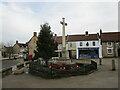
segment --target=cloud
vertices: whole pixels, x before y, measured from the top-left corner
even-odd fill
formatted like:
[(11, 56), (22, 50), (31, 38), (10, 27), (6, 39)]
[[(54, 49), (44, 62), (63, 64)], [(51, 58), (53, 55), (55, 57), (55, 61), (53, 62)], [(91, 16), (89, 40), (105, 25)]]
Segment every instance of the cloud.
[(39, 32), (40, 28), (40, 24), (47, 22), (49, 23), (51, 27), (53, 32), (59, 34), (57, 35), (61, 35), (62, 33), (62, 26), (60, 23), (60, 22), (62, 19), (62, 17), (65, 17), (68, 24), (68, 26), (66, 26), (66, 34), (81, 34), (85, 32), (86, 30), (90, 32), (91, 33), (96, 33), (98, 32), (100, 28), (107, 32), (112, 31), (117, 31), (118, 26), (117, 25), (118, 15), (117, 11), (118, 12), (117, 2), (109, 2), (111, 3), (106, 2), (102, 3), (94, 2), (87, 2), (68, 3), (62, 2), (64, 3), (57, 3), (52, 2), (44, 3), (40, 2), (36, 3), (32, 2), (14, 3), (11, 2), (11, 3), (1, 5), (2, 11), (2, 25), (3, 37), (3, 41), (6, 42), (10, 40), (14, 40), (12, 41), (18, 40), (22, 42), (26, 42), (32, 37), (32, 33), (35, 31)]
[[(61, 7), (57, 6), (59, 7), (58, 11), (56, 8), (55, 10), (51, 18), (51, 22), (53, 18), (57, 20), (60, 16), (61, 17), (65, 16), (66, 18), (66, 22), (68, 22), (68, 26), (66, 28), (69, 30), (65, 31), (69, 34), (77, 33), (76, 34), (84, 33), (85, 30), (87, 30), (92, 33), (97, 32), (98, 32), (101, 27), (103, 30), (104, 31), (117, 31), (117, 21), (118, 17), (117, 10), (117, 3), (73, 3), (67, 4), (66, 2), (66, 5), (61, 5)], [(55, 16), (56, 14), (56, 18)]]
[(32, 11), (28, 8), (17, 6), (14, 4), (11, 4), (7, 5), (2, 5), (2, 23), (3, 37), (3, 41), (6, 42), (9, 40), (20, 40), (22, 42), (26, 42), (23, 40), (27, 40), (29, 36), (30, 38), (31, 36), (29, 35), (31, 35), (33, 31), (37, 31), (38, 27), (37, 26), (38, 23), (37, 22), (35, 18), (34, 20), (34, 12)]
[(44, 11), (42, 14), (41, 12), (38, 14), (39, 16), (44, 18), (44, 20), (48, 21), (50, 24), (54, 32), (55, 32), (60, 35), (61, 35), (62, 31), (61, 33), (62, 26), (60, 25), (60, 21), (62, 17), (65, 17), (68, 24), (68, 26), (66, 28), (66, 33), (69, 34), (79, 34), (83, 33), (87, 30), (91, 33), (95, 33), (99, 32), (100, 27), (103, 31), (107, 32), (112, 31), (116, 31), (118, 30), (117, 21), (118, 17), (117, 10), (117, 3), (110, 3), (106, 2), (102, 3), (94, 3), (96, 2), (91, 3), (87, 2), (89, 3), (49, 3), (45, 5), (44, 6)]

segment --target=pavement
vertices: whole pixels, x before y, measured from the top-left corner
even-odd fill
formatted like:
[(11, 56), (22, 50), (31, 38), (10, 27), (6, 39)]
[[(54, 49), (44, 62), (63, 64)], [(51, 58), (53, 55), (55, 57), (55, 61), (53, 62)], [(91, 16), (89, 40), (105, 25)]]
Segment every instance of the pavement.
[(1, 58), (0, 56), (0, 61), (6, 60), (10, 59), (8, 57), (6, 58)]
[[(34, 76), (28, 73), (29, 74), (25, 73), (20, 75), (11, 75), (7, 76), (4, 78), (2, 78), (2, 87), (5, 88), (118, 88), (118, 58), (106, 58), (102, 60), (102, 65), (99, 65), (99, 59), (94, 59), (94, 61), (96, 61), (98, 65), (98, 70), (88, 75), (74, 76), (65, 78), (57, 79), (44, 79), (40, 77), (36, 76)], [(112, 71), (112, 59), (116, 60), (115, 61), (116, 66), (116, 70), (114, 71)]]

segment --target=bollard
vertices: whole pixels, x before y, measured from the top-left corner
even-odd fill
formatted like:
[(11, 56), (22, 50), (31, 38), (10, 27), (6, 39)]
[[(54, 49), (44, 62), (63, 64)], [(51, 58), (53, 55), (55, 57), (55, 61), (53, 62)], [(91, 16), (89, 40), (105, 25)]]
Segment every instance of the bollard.
[(115, 71), (115, 60), (112, 60), (112, 70)]
[(102, 65), (102, 60), (103, 59), (99, 58), (99, 65)]

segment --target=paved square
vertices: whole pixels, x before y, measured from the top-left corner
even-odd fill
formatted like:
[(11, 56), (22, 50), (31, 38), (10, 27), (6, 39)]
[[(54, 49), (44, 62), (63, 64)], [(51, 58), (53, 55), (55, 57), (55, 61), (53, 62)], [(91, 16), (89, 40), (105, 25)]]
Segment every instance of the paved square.
[[(98, 63), (98, 70), (93, 73), (92, 73), (88, 75), (74, 76), (65, 78), (57, 79), (44, 79), (40, 77), (34, 76), (29, 74), (13, 75), (6, 76), (6, 77), (1, 80), (3, 80), (2, 85), (3, 83), (3, 88), (118, 88), (118, 58), (106, 58), (102, 60), (102, 65), (99, 65), (99, 61), (98, 59), (94, 60)], [(116, 64), (116, 71), (112, 71), (112, 59), (114, 59)]]

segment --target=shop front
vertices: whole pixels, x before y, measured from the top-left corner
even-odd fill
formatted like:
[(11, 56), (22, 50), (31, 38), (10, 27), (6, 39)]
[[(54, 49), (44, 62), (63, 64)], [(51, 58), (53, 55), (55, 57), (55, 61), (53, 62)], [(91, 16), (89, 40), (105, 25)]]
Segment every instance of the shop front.
[(99, 58), (99, 48), (78, 48), (78, 59), (87, 58)]

